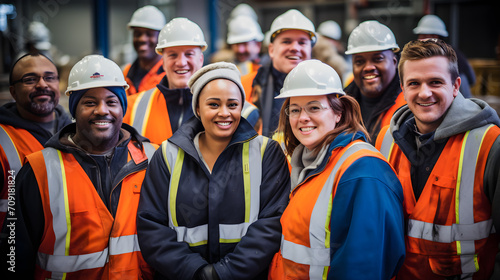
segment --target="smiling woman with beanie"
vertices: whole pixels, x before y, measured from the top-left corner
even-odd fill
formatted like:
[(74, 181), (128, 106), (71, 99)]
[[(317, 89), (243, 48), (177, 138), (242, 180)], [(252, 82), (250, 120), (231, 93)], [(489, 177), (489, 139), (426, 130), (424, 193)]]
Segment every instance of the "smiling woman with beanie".
[(239, 71), (233, 63), (218, 62), (203, 67), (191, 77), (188, 84), (193, 94), (192, 107), (195, 116), (175, 132), (173, 136), (163, 143), (153, 157), (142, 188), (137, 221), (139, 241), (145, 259), (160, 275), (157, 279), (267, 279), (267, 270), (273, 256), (279, 249), (281, 230), (279, 220), (287, 202), (289, 190), (289, 173), (285, 157), (279, 145), (274, 141), (258, 135), (241, 113), (245, 100), (245, 93), (242, 88)]

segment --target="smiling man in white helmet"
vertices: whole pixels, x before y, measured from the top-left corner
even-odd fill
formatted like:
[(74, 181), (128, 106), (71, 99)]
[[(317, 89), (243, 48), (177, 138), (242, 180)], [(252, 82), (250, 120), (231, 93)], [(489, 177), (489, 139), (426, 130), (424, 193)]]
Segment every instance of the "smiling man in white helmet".
[(259, 56), (264, 35), (257, 21), (248, 16), (241, 15), (236, 17), (229, 21), (228, 26), (228, 30), (227, 43), (234, 53), (235, 59), (235, 63), (242, 74), (244, 75), (257, 70), (260, 66), (260, 58)]
[(347, 55), (352, 54), (352, 61), (354, 80), (344, 89), (347, 94), (355, 98), (360, 105), (363, 121), (370, 135), (373, 143), (382, 126), (388, 125), (393, 114), (398, 108), (405, 104), (404, 98), (399, 85), (399, 78), (397, 74), (397, 59), (396, 54), (399, 50), (394, 34), (388, 27), (374, 20), (363, 22), (353, 30), (348, 39)]
[(179, 17), (173, 19), (162, 28), (158, 37), (158, 43), (155, 51), (163, 56), (163, 65), (166, 75), (156, 87), (129, 97), (130, 109), (124, 118), (124, 123), (130, 124), (153, 143), (160, 144), (171, 136), (184, 122), (194, 116), (190, 106), (192, 95), (187, 83), (190, 77), (203, 66), (204, 57), (203, 52), (207, 47), (203, 32), (197, 24), (186, 18)]
[(161, 55), (155, 52), (155, 48), (158, 42), (158, 35), (160, 31), (164, 26), (166, 22), (164, 15), (159, 9), (151, 5), (147, 5), (135, 11), (130, 21), (127, 25), (133, 31), (133, 45), (138, 57), (133, 63), (126, 66), (124, 70), (124, 75), (126, 80), (130, 87), (127, 91), (127, 95), (135, 94), (155, 87), (165, 75), (162, 65)]
[(279, 16), (272, 22), (270, 30), (271, 34), (270, 43), (268, 47), (268, 51), (270, 58), (270, 63), (261, 66), (257, 72), (250, 73), (242, 77), (242, 83), (247, 94), (247, 100), (253, 103), (260, 109), (262, 120), (261, 134), (265, 136), (272, 136), (278, 125), (279, 115), (281, 107), (284, 101), (275, 99), (283, 85), (286, 75), (300, 62), (306, 60), (311, 59), (312, 48), (317, 40), (314, 24), (297, 9), (291, 9)]
[(66, 93), (69, 97), (69, 108), (76, 122), (63, 128), (46, 143), (45, 149), (27, 156), (25, 164), (16, 178), (16, 213), (19, 221), (24, 221), (23, 225), (17, 228), (16, 242), (31, 246), (22, 246), (16, 253), (25, 266), (31, 266), (35, 271), (31, 279), (152, 279), (152, 271), (143, 259), (137, 242), (135, 220), (140, 190), (148, 162), (157, 147), (151, 144), (134, 129), (121, 121), (128, 107), (125, 91), (128, 86), (119, 67), (114, 62), (99, 55), (90, 55), (77, 62), (70, 72)]

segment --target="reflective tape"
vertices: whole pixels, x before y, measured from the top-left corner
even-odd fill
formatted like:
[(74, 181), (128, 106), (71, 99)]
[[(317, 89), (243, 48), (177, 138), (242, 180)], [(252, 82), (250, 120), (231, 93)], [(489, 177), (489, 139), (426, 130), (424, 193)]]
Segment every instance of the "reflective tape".
[(116, 255), (128, 253), (139, 252), (140, 250), (139, 244), (138, 242), (138, 238), (136, 234), (132, 234), (134, 235), (121, 236), (117, 237), (111, 237), (109, 241), (109, 254), (112, 255)]
[(87, 254), (77, 255), (71, 255), (67, 256), (63, 255), (51, 255), (38, 252), (38, 256), (37, 261), (40, 267), (45, 270), (57, 273), (65, 273), (74, 272), (87, 269), (91, 269), (104, 267), (108, 261), (108, 250), (107, 248), (102, 251)]
[(137, 99), (135, 103), (131, 114), (132, 126), (143, 135), (145, 134), (146, 126), (148, 122), (150, 112), (154, 94), (158, 90), (155, 86), (155, 88), (148, 90), (141, 94)]
[(9, 165), (10, 170), (14, 170), (17, 173), (20, 169), (22, 166), (21, 157), (20, 159), (19, 154), (13, 140), (12, 139), (5, 129), (0, 124), (0, 145), (3, 149), (6, 155)]

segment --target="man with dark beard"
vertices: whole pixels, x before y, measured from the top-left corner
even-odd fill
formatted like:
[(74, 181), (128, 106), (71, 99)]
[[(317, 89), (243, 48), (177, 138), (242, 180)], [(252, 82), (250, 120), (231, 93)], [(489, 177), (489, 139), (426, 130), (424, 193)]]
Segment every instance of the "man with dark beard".
[(0, 172), (1, 187), (0, 192), (0, 226), (3, 222), (8, 208), (8, 191), (24, 161), (25, 156), (42, 149), (47, 140), (60, 129), (72, 121), (58, 103), (60, 97), (58, 72), (54, 63), (45, 56), (39, 53), (25, 54), (13, 64), (9, 77), (10, 93), (15, 101), (0, 107), (0, 163), (2, 172)]

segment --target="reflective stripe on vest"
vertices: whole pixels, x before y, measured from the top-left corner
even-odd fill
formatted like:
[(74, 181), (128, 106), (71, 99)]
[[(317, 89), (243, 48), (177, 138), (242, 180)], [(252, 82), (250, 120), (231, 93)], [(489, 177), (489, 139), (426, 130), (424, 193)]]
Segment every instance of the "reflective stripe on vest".
[(160, 91), (156, 88), (148, 90), (139, 96), (134, 104), (131, 115), (131, 124), (141, 135), (145, 135), (145, 132), (149, 118), (151, 107), (156, 91)]
[(347, 148), (333, 168), (320, 193), (312, 211), (309, 229), (309, 233), (310, 247), (288, 241), (282, 236), (281, 251), (283, 258), (300, 264), (309, 265), (309, 279), (322, 279), (325, 267), (330, 267), (330, 247), (329, 228), (332, 200), (332, 193), (337, 173), (346, 159), (355, 153), (361, 150), (368, 150), (380, 153), (371, 145), (364, 142), (355, 142)]
[[(15, 171), (15, 176), (22, 166), (22, 162), (16, 147), (12, 139), (6, 130), (0, 125), (0, 145), (3, 149), (6, 155), (9, 166), (9, 170)], [(7, 212), (8, 206), (8, 199), (0, 199), (0, 212)], [(3, 174), (6, 176), (9, 174)], [(8, 178), (3, 178), (6, 179)]]
[[(262, 160), (266, 145), (269, 139), (267, 137), (259, 136), (249, 141), (243, 143), (242, 162), (245, 202), (245, 221), (239, 224), (219, 224), (220, 243), (232, 243), (239, 242), (246, 233), (249, 226), (258, 219), (260, 204), (260, 189), (262, 174)], [(169, 226), (177, 232), (177, 242), (186, 242), (191, 246), (197, 246), (207, 244), (208, 240), (208, 225), (202, 225), (191, 228), (183, 227), (178, 225), (176, 213), (176, 201), (177, 195), (184, 157), (184, 151), (171, 143), (166, 141), (162, 143), (162, 154), (167, 167), (171, 174), (168, 199), (169, 207)]]
[(245, 102), (242, 109), (241, 116), (245, 118), (248, 118), (249, 115), (256, 110), (257, 110), (257, 107), (253, 105), (248, 102)]
[(109, 254), (112, 255), (118, 255), (127, 253), (138, 252), (140, 251), (139, 243), (138, 242), (138, 238), (136, 234), (132, 235), (115, 237), (111, 237), (109, 241)]
[[(474, 182), (477, 162), (480, 149), (485, 136), (488, 130), (495, 125), (490, 125), (474, 129), (465, 133), (462, 143), (455, 193), (455, 211), (456, 223), (449, 226), (443, 225), (439, 225), (411, 219), (408, 220), (407, 236), (434, 242), (449, 243), (456, 242), (457, 254), (461, 256), (461, 269), (464, 274), (476, 272), (479, 269), (475, 249), (475, 240), (487, 238), (490, 234), (495, 232), (491, 219), (475, 223), (474, 220)], [(383, 139), (381, 151), (384, 155), (389, 155), (388, 160), (393, 149), (393, 139), (389, 129)]]
[(55, 238), (53, 255), (46, 254), (39, 252), (37, 260), (40, 267), (47, 271), (52, 271), (53, 276), (62, 274), (53, 271), (75, 272), (80, 270), (104, 267), (108, 259), (108, 252), (107, 248), (102, 251), (89, 254), (75, 255), (69, 255), (69, 251), (71, 232), (71, 219), (69, 209), (68, 191), (64, 165), (61, 152), (52, 148), (45, 148), (42, 152), (46, 166), (50, 204), (50, 210), (53, 216), (53, 229)]
[(151, 143), (147, 142), (143, 142), (144, 153), (145, 153), (148, 159), (148, 163), (150, 162), (152, 157), (154, 154), (156, 150), (156, 149)]
[(390, 156), (391, 156), (394, 144), (394, 141), (392, 135), (390, 131), (390, 128), (388, 128), (384, 136), (380, 149), (380, 151), (384, 157), (388, 160), (390, 160)]

